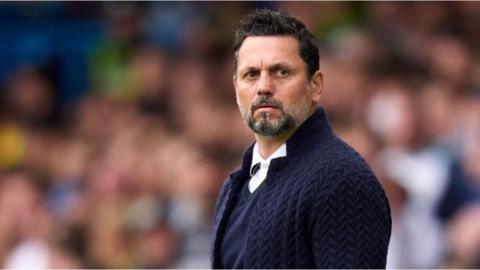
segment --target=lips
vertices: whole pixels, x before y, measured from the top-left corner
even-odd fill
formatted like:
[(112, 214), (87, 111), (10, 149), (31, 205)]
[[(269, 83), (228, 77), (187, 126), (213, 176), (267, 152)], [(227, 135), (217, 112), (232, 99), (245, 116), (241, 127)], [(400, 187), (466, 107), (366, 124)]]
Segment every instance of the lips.
[(253, 113), (254, 112), (268, 112), (273, 110), (277, 110), (278, 108), (277, 106), (268, 104), (261, 104), (259, 105), (254, 107)]
[(277, 106), (268, 104), (262, 104), (257, 106), (256, 105), (255, 109), (268, 108), (277, 109)]
[(259, 98), (252, 104), (251, 109), (252, 113), (258, 110), (264, 111), (277, 110), (281, 110), (282, 108), (282, 104), (274, 99), (262, 96), (262, 97)]

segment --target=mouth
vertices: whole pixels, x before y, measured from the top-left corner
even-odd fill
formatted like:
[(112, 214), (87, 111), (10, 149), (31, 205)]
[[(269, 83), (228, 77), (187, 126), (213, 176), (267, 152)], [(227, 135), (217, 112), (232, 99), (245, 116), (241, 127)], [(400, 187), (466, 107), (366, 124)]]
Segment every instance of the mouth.
[(273, 105), (272, 105), (264, 104), (266, 105), (261, 105), (256, 107), (256, 109), (265, 109), (263, 108), (277, 109), (277, 107)]
[(260, 105), (255, 107), (254, 113), (255, 112), (260, 112), (258, 113), (267, 112), (272, 112), (279, 109), (278, 108), (278, 107), (273, 105), (267, 104), (262, 104)]
[(259, 110), (269, 110), (278, 109), (278, 106), (271, 104), (263, 103), (265, 104), (260, 104), (254, 107), (254, 111)]

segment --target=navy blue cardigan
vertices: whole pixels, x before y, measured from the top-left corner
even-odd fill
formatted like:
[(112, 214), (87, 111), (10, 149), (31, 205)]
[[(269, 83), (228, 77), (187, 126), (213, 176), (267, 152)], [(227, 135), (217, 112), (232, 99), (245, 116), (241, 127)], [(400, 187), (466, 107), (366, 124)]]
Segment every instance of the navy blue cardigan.
[[(328, 122), (323, 108), (319, 108), (312, 116), (307, 119), (287, 141), (287, 157), (278, 158), (271, 161), (264, 188), (260, 189), (247, 230), (244, 264), (245, 268), (385, 268), (387, 252), (391, 231), (391, 221), (389, 204), (382, 187), (367, 164), (357, 153), (334, 134)], [(248, 181), (253, 145), (246, 152), (240, 169), (232, 173), (223, 186), (216, 204), (212, 244), (212, 268), (223, 268), (220, 262), (220, 247), (227, 219), (233, 208), (244, 181)]]

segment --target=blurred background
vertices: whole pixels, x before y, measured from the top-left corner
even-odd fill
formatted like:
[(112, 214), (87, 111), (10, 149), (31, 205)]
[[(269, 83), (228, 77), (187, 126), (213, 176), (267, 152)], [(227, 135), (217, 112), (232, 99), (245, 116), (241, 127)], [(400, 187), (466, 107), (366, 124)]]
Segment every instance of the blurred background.
[(243, 152), (254, 140), (237, 111), (233, 86), (231, 49), (234, 29), (240, 19), (251, 9), (264, 7), (287, 11), (303, 20), (320, 40), (321, 69), (325, 76), (323, 105), (336, 132), (369, 162), (385, 188), (392, 207), (393, 228), (387, 268), (480, 268), (480, 2), (474, 2), (55, 2), (2, 2), (0, 6), (0, 268), (209, 268), (210, 235), (214, 203), (224, 178), (239, 165)]

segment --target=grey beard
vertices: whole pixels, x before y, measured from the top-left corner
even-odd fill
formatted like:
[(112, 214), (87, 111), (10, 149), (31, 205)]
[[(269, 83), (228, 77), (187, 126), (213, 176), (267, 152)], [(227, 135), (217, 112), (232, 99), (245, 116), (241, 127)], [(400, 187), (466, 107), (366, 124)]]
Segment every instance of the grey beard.
[[(260, 136), (269, 137), (276, 137), (286, 132), (299, 126), (309, 115), (309, 102), (308, 96), (306, 96), (298, 102), (289, 110), (284, 110), (283, 105), (277, 101), (268, 96), (262, 96), (254, 102), (249, 110), (242, 106), (237, 95), (237, 101), (241, 113), (246, 123), (253, 132)], [(253, 116), (255, 108), (261, 104), (269, 104), (273, 105), (281, 111), (281, 114), (278, 120), (273, 120), (269, 112), (262, 112), (258, 121)]]
[(277, 120), (272, 120), (269, 112), (262, 112), (261, 117), (257, 122), (252, 115), (248, 114), (247, 119), (247, 123), (250, 128), (257, 134), (261, 136), (268, 137), (275, 137), (293, 128), (295, 123), (295, 122), (292, 116), (282, 111), (281, 117)]

